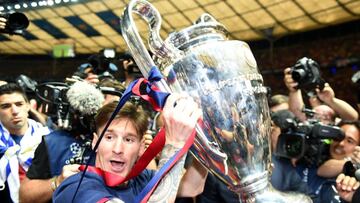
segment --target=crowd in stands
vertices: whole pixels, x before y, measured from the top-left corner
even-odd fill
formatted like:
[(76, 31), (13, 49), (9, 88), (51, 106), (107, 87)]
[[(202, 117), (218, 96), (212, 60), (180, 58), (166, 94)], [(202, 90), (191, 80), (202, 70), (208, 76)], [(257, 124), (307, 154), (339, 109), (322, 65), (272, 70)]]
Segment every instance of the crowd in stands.
[(332, 85), (339, 98), (342, 98), (347, 101), (352, 105), (355, 105), (356, 99), (353, 92), (357, 90), (357, 87), (351, 83), (351, 76), (360, 70), (359, 62), (360, 54), (360, 38), (358, 33), (328, 38), (323, 38), (319, 36), (307, 41), (299, 43), (292, 43), (288, 45), (275, 46), (273, 50), (273, 64), (271, 64), (269, 49), (253, 49), (255, 57), (257, 60), (259, 69), (263, 74), (266, 85), (271, 87), (274, 91), (276, 93), (286, 94), (287, 90), (284, 84), (277, 82), (283, 78), (283, 71), (284, 67), (293, 67), (296, 61), (305, 56), (313, 59), (319, 63), (321, 73), (324, 79)]

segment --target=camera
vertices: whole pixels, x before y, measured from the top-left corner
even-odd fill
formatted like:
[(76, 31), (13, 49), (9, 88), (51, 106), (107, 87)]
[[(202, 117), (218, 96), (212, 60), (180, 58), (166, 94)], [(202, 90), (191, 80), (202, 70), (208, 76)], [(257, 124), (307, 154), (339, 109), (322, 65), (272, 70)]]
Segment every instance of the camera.
[(115, 50), (111, 49), (103, 49), (97, 54), (92, 55), (86, 60), (89, 62), (80, 65), (77, 70), (73, 75), (73, 77), (77, 78), (84, 79), (86, 78), (88, 73), (91, 72), (97, 75), (98, 75), (98, 79), (101, 81), (102, 79), (109, 78), (114, 78), (113, 74), (118, 70), (117, 66), (113, 63), (111, 61), (115, 56)]
[(304, 57), (300, 59), (296, 62), (296, 63), (291, 69), (291, 73), (293, 80), (297, 82), (298, 84), (297, 88), (300, 89), (309, 90), (313, 90), (318, 87), (321, 91), (324, 87), (325, 82), (321, 77), (318, 63), (310, 58)]
[(103, 77), (111, 77), (112, 75), (112, 73), (116, 72), (118, 69), (116, 65), (112, 63), (111, 62), (111, 58), (108, 58), (109, 54), (108, 52), (102, 51), (101, 50), (100, 54), (96, 54), (89, 57), (88, 60), (88, 61), (92, 68), (94, 74), (97, 74), (99, 77), (100, 79), (103, 75)]
[(18, 85), (24, 90), (24, 92), (28, 93), (28, 92), (32, 93), (30, 92), (35, 92), (36, 86), (38, 85), (36, 81), (33, 80), (27, 76), (23, 74), (22, 74), (18, 76), (15, 80)]
[(292, 119), (287, 119), (287, 128), (282, 130), (281, 134), (279, 136), (275, 152), (276, 156), (287, 158), (295, 158), (308, 166), (318, 166), (328, 159), (328, 152), (329, 148), (327, 141), (329, 139), (340, 141), (344, 139), (344, 133), (340, 128), (336, 126), (326, 125), (319, 122), (315, 120), (310, 120), (306, 123), (299, 122), (299, 123)]
[(69, 89), (70, 88), (68, 84), (59, 82), (47, 82), (37, 86), (35, 91), (36, 95), (42, 102), (42, 111), (48, 116), (52, 119), (56, 121), (57, 126), (62, 129), (71, 130), (72, 127), (71, 122), (72, 117), (70, 114), (70, 110), (71, 110), (69, 102), (68, 102), (66, 94)]
[(17, 12), (10, 14), (0, 14), (0, 17), (2, 17), (6, 19), (6, 24), (4, 29), (0, 29), (0, 32), (9, 34), (13, 34), (22, 35), (24, 30), (29, 26), (29, 21), (25, 14)]
[(125, 67), (122, 67), (129, 75), (136, 79), (142, 77), (142, 74), (134, 59), (130, 53), (127, 52), (123, 54), (119, 57), (120, 62), (122, 63), (124, 61), (132, 61), (133, 63), (127, 66), (125, 70)]

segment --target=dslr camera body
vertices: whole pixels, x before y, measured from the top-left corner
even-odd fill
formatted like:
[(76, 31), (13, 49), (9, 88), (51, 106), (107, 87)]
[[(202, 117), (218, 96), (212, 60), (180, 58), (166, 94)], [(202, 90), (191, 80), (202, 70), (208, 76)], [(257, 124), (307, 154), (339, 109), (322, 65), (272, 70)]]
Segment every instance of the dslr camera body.
[(315, 88), (319, 88), (321, 91), (324, 87), (325, 82), (321, 77), (321, 76), (319, 68), (319, 64), (315, 61), (309, 58), (305, 57), (299, 59), (296, 63), (291, 69), (291, 73), (293, 80), (297, 82), (298, 84), (297, 89), (302, 89), (311, 91), (315, 89)]
[(47, 115), (56, 121), (57, 127), (63, 129), (68, 130), (72, 130), (72, 118), (70, 105), (67, 98), (66, 94), (70, 87), (70, 85), (66, 83), (58, 82), (47, 82), (37, 86), (35, 92), (38, 98), (42, 101), (43, 105), (42, 111)]
[(117, 66), (115, 64), (111, 62), (115, 57), (115, 51), (114, 49), (112, 53), (109, 49), (102, 49), (98, 54), (94, 54), (90, 56), (87, 60), (89, 62), (80, 65), (77, 70), (74, 74), (73, 76), (78, 77), (81, 79), (85, 79), (87, 77), (87, 73), (86, 70), (91, 68), (91, 72), (97, 75), (98, 75), (99, 80), (101, 80), (105, 78), (114, 78), (113, 74), (118, 70)]
[(98, 54), (93, 55), (88, 58), (88, 61), (91, 65), (95, 74), (99, 75), (99, 77), (103, 75), (111, 74), (117, 71), (118, 70), (115, 64), (111, 63), (111, 58), (104, 54), (106, 52), (102, 51)]
[(305, 123), (300, 122), (298, 123), (292, 119), (286, 119), (287, 123), (289, 124), (287, 129), (283, 129), (279, 136), (275, 152), (276, 156), (287, 158), (295, 158), (308, 166), (318, 166), (328, 159), (328, 144), (325, 140), (330, 139), (340, 141), (344, 139), (345, 136), (343, 132), (339, 127), (335, 126), (327, 125), (323, 124), (316, 120), (310, 119)]

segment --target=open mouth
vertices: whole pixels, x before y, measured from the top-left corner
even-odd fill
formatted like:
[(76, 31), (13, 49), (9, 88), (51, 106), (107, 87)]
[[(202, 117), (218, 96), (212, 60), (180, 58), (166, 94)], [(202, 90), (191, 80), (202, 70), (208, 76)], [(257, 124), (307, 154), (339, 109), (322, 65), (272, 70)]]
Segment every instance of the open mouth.
[(118, 172), (119, 172), (123, 170), (125, 166), (125, 162), (112, 160), (113, 161), (110, 161), (112, 168), (113, 171)]
[(343, 152), (344, 151), (340, 148), (336, 148), (335, 151), (337, 154), (342, 154)]

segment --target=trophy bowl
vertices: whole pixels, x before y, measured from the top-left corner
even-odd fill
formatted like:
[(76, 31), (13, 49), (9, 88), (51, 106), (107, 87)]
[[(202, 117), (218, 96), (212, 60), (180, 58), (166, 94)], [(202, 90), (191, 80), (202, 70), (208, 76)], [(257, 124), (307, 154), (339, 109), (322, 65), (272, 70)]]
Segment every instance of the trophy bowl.
[[(267, 90), (263, 85), (263, 78), (259, 73), (255, 59), (249, 47), (245, 42), (236, 40), (228, 40), (226, 28), (219, 23), (209, 14), (203, 14), (195, 24), (178, 32), (171, 33), (164, 42), (160, 37), (159, 32), (161, 24), (161, 18), (159, 13), (149, 2), (142, 0), (132, 0), (126, 8), (121, 22), (122, 34), (136, 62), (144, 76), (147, 77), (151, 67), (155, 66), (159, 67), (165, 79), (157, 83), (158, 87), (164, 91), (173, 92), (187, 92), (199, 105), (203, 112), (203, 121), (196, 126), (197, 133), (194, 144), (191, 148), (191, 153), (210, 171), (227, 184), (230, 189), (239, 194), (239, 201), (246, 202), (309, 202), (308, 198), (304, 196), (285, 194), (274, 190), (269, 182), (271, 156), (269, 142), (269, 138), (271, 126), (267, 96)], [(137, 30), (131, 13), (139, 14), (148, 24), (150, 29), (148, 46), (154, 55), (152, 60)]]

